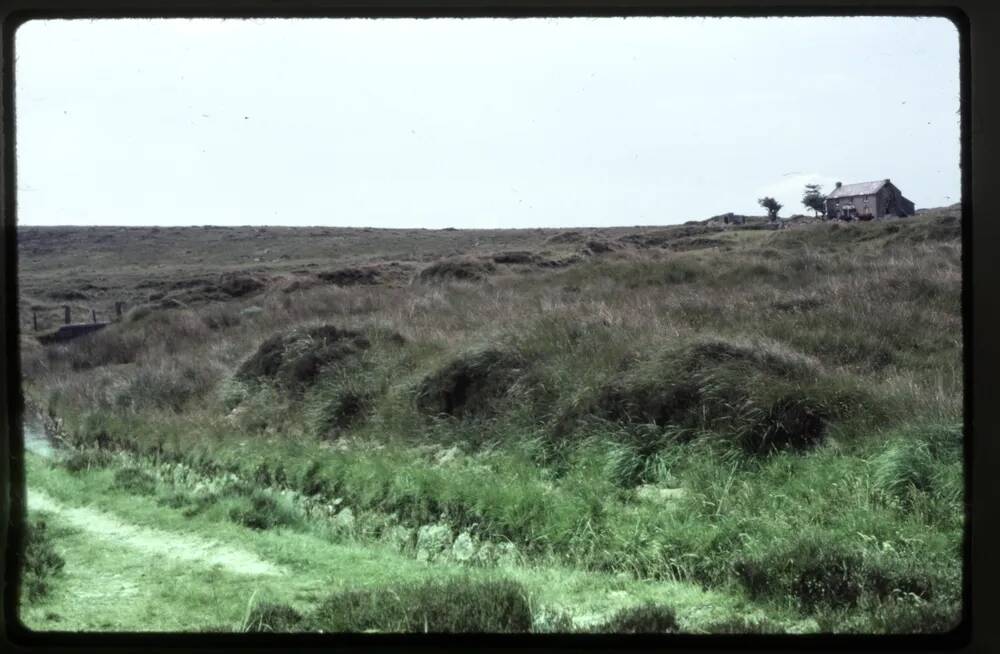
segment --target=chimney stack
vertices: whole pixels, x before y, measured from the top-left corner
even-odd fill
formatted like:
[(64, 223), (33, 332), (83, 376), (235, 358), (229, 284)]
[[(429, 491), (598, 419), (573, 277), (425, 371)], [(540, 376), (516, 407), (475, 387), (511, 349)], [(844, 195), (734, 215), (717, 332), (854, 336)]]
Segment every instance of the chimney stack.
[(842, 185), (843, 184), (839, 181), (838, 180), (835, 184), (835, 185), (836, 188), (840, 188)]

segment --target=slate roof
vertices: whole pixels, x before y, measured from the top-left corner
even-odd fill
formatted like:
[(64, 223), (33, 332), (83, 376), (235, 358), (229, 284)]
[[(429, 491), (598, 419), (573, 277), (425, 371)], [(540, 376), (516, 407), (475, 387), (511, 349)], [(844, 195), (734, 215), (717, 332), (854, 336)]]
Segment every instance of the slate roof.
[(850, 184), (845, 184), (829, 193), (828, 198), (839, 198), (873, 194), (877, 192), (885, 185), (890, 182), (883, 178), (882, 180)]

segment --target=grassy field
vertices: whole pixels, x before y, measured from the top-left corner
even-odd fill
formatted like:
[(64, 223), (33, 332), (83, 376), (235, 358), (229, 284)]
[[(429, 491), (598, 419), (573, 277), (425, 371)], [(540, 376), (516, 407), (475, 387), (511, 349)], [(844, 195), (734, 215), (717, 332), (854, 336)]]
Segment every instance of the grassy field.
[[(786, 633), (948, 631), (960, 618), (963, 482), (960, 218), (949, 207), (908, 219), (862, 224), (796, 222), (781, 230), (699, 223), (663, 228), (477, 231), (239, 228), (26, 228), (19, 231), (24, 390), (29, 406), (59, 446), (52, 457), (30, 456), (27, 476), (33, 536), (22, 605), (25, 624), (39, 630), (405, 631)], [(115, 301), (127, 302), (125, 315), (97, 333), (64, 343), (40, 345), (30, 322), (35, 308), (41, 333), (58, 325), (64, 303), (78, 316), (111, 315)]]

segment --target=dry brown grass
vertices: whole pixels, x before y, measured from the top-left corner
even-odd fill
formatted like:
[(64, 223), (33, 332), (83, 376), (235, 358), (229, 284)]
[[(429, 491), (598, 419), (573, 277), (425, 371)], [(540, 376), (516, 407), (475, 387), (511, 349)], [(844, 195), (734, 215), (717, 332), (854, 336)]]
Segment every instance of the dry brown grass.
[[(202, 376), (192, 401), (210, 401), (212, 386), (236, 369), (269, 335), (321, 321), (346, 329), (388, 328), (431, 352), (458, 351), (526, 332), (543, 317), (570, 325), (599, 324), (619, 332), (632, 351), (651, 351), (660, 343), (712, 331), (727, 335), (776, 340), (821, 361), (824, 365), (862, 375), (891, 392), (917, 396), (936, 412), (955, 411), (961, 385), (959, 288), (961, 283), (959, 243), (955, 240), (905, 239), (911, 233), (936, 233), (933, 215), (887, 232), (884, 225), (850, 225), (834, 231), (826, 223), (782, 231), (717, 231), (712, 237), (726, 240), (734, 249), (677, 252), (655, 247), (621, 249), (560, 270), (502, 266), (491, 276), (475, 281), (397, 284), (321, 285), (291, 291), (280, 285), (203, 306), (168, 309), (152, 306), (132, 319), (66, 345), (40, 349), (27, 338), (22, 358), (29, 386), (109, 403), (102, 395), (112, 386), (128, 386), (144, 375), (186, 375), (182, 359), (219, 372)], [(533, 252), (552, 246), (544, 231), (477, 234), (471, 250), (517, 246)], [(54, 247), (43, 261), (27, 258), (21, 270), (23, 287), (40, 289), (70, 255)], [(176, 242), (159, 235), (162, 262), (173, 256), (173, 248), (190, 248), (200, 229), (174, 231)], [(125, 256), (122, 267), (107, 270), (105, 287), (127, 286), (135, 274)], [(440, 250), (451, 250), (473, 239), (467, 232), (433, 232)], [(299, 245), (301, 234), (271, 229), (243, 240), (277, 242), (283, 234)], [(303, 263), (282, 261), (256, 274), (288, 277), (285, 266)], [(609, 230), (601, 236), (623, 242), (621, 230)], [(378, 234), (390, 248), (401, 234)], [(853, 233), (845, 246), (842, 230)], [(220, 271), (230, 263), (220, 255)], [(358, 233), (346, 239), (357, 244)]]

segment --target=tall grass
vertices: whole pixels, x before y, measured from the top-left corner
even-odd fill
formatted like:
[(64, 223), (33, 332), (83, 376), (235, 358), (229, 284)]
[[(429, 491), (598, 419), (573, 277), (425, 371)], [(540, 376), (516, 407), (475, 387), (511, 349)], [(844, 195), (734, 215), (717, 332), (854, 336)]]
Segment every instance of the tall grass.
[(53, 582), (60, 574), (65, 565), (65, 561), (56, 550), (52, 534), (45, 516), (40, 514), (29, 520), (23, 533), (24, 539), (24, 557), (21, 572), (21, 591), (29, 602), (41, 601), (50, 592)]
[[(253, 528), (302, 528), (303, 517), (275, 491), (289, 489), (349, 507), (361, 522), (383, 516), (409, 528), (441, 523), (480, 542), (514, 543), (522, 555), (648, 579), (682, 579), (730, 590), (848, 625), (862, 611), (871, 628), (886, 629), (890, 616), (940, 626), (955, 612), (962, 527), (960, 277), (954, 235), (917, 220), (890, 231), (879, 225), (723, 234), (728, 250), (620, 249), (569, 267), (493, 275), (478, 282), (312, 288), (253, 297), (255, 312), (242, 300), (200, 310), (158, 309), (56, 349), (25, 351), (26, 390), (38, 404), (62, 419), (80, 468), (112, 461), (98, 452), (124, 450), (158, 463), (182, 463), (208, 476), (236, 475), (244, 485), (202, 500), (178, 494), (167, 501), (186, 511), (210, 511)], [(270, 381), (237, 379), (236, 371), (264, 345), (291, 342), (286, 336), (322, 325), (366, 335), (371, 345), (313, 368), (294, 392)], [(123, 489), (143, 492), (143, 481), (122, 477)], [(370, 596), (343, 599), (363, 614)], [(683, 493), (657, 495), (656, 489), (679, 487)]]
[(265, 602), (257, 603), (240, 626), (240, 631), (300, 632), (315, 631), (326, 633), (369, 632), (414, 633), (526, 633), (533, 630), (532, 613), (526, 590), (517, 583), (505, 579), (487, 580), (459, 578), (414, 584), (401, 584), (391, 587), (334, 592), (305, 616), (289, 606)]

